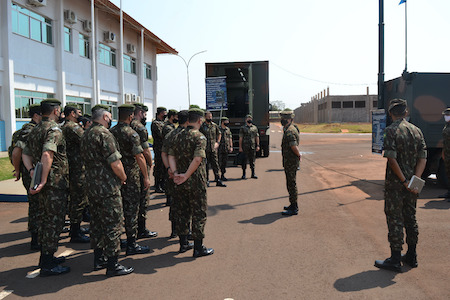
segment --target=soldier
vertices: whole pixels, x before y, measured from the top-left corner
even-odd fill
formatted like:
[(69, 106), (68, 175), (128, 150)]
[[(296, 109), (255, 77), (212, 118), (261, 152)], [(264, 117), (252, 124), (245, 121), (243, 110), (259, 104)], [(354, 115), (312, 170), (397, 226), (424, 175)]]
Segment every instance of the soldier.
[[(149, 145), (148, 140), (148, 132), (146, 126), (146, 118), (148, 107), (144, 105), (139, 103), (135, 103), (134, 119), (129, 126), (138, 133), (140, 140), (141, 146), (143, 149), (143, 154), (145, 158), (147, 166), (147, 171), (149, 175), (153, 163), (152, 156)], [(151, 231), (146, 228), (147, 210), (148, 203), (150, 196), (150, 189), (145, 189), (144, 178), (142, 172), (140, 172), (140, 187), (141, 185), (140, 198), (138, 220), (138, 232), (137, 239), (157, 237), (158, 233), (154, 231)]]
[(64, 257), (55, 258), (53, 253), (57, 252), (59, 237), (64, 224), (64, 218), (66, 210), (68, 182), (68, 162), (66, 154), (66, 144), (62, 132), (57, 123), (61, 114), (60, 101), (56, 99), (45, 99), (41, 103), (42, 120), (40, 124), (36, 125), (30, 133), (22, 157), (25, 166), (32, 177), (34, 172), (34, 165), (38, 162), (42, 163), (42, 170), (40, 182), (36, 189), (30, 186), (30, 193), (38, 195), (41, 216), (39, 232), (39, 240), (41, 245), (40, 268), (41, 266), (40, 276), (58, 275), (69, 272), (71, 268), (59, 265), (65, 261)]
[(289, 199), (290, 205), (284, 207), (283, 215), (298, 215), (298, 206), (297, 199), (298, 197), (296, 181), (296, 174), (298, 169), (301, 156), (298, 146), (299, 146), (299, 134), (298, 129), (294, 126), (293, 121), (294, 114), (292, 110), (285, 110), (280, 113), (281, 117), (281, 122), (284, 132), (281, 145), (282, 151), (282, 160), (286, 178), (286, 184), (289, 195)]
[[(164, 146), (164, 141), (166, 140), (166, 136), (173, 130), (176, 128), (176, 124), (178, 123), (178, 111), (174, 110), (175, 109), (170, 109), (167, 116), (162, 132), (163, 138), (164, 136), (163, 144)], [(168, 173), (166, 168), (164, 168), (163, 176), (163, 180), (165, 189), (166, 199), (166, 206), (170, 206), (172, 201), (172, 199), (171, 192), (168, 192), (167, 182), (168, 180)], [(162, 159), (163, 163), (164, 166), (164, 159)]]
[(184, 196), (176, 198), (178, 202), (179, 218), (176, 223), (180, 241), (180, 253), (185, 252), (190, 248), (187, 237), (189, 230), (189, 222), (192, 217), (192, 235), (194, 239), (194, 248), (193, 257), (199, 257), (214, 254), (214, 249), (203, 246), (204, 228), (206, 221), (207, 200), (206, 193), (206, 171), (204, 159), (206, 158), (206, 138), (199, 130), (204, 114), (201, 109), (190, 109), (187, 129), (182, 131), (176, 136), (174, 143), (184, 147), (171, 147), (169, 150), (169, 156), (170, 172), (174, 174), (174, 181), (177, 186), (177, 193)]
[(252, 174), (251, 178), (257, 179), (258, 178), (255, 174), (255, 165), (256, 151), (259, 151), (260, 147), (259, 133), (257, 127), (253, 123), (251, 115), (247, 115), (245, 119), (246, 120), (246, 124), (240, 128), (239, 137), (239, 152), (244, 153), (244, 160), (242, 166), (243, 174), (241, 179), (246, 179), (246, 175), (247, 159), (249, 162)]
[(163, 180), (163, 175), (164, 169), (163, 164), (161, 158), (161, 151), (163, 140), (164, 138), (162, 134), (162, 130), (164, 126), (164, 121), (166, 117), (167, 113), (167, 109), (164, 107), (157, 107), (156, 119), (151, 123), (151, 129), (153, 140), (153, 146), (155, 166), (154, 167), (153, 173), (155, 180), (155, 193), (164, 193)]
[(118, 107), (119, 113), (119, 123), (110, 130), (116, 139), (122, 156), (121, 160), (127, 177), (126, 183), (121, 187), (121, 191), (123, 206), (125, 221), (125, 229), (127, 237), (127, 242), (126, 255), (144, 254), (150, 251), (148, 246), (141, 246), (136, 243), (137, 236), (139, 207), (141, 191), (139, 173), (139, 169), (142, 173), (144, 178), (144, 189), (147, 190), (150, 186), (150, 182), (147, 171), (147, 164), (143, 152), (140, 139), (138, 133), (131, 128), (130, 124), (134, 117), (134, 113), (135, 109), (134, 105), (124, 104)]
[(91, 119), (91, 115), (87, 114), (84, 114), (80, 121), (81, 121), (84, 131), (85, 130), (90, 127), (92, 123)]
[(219, 148), (218, 154), (219, 152), (219, 163), (221, 171), (221, 181), (225, 181), (229, 180), (225, 177), (227, 163), (228, 159), (228, 154), (232, 152), (233, 150), (233, 146), (232, 135), (231, 131), (228, 126), (229, 126), (229, 119), (226, 117), (222, 117), (221, 120), (221, 125), (220, 129), (221, 133), (221, 136)]
[(89, 243), (90, 241), (89, 237), (82, 233), (80, 225), (83, 218), (83, 212), (88, 203), (85, 186), (85, 168), (81, 156), (80, 150), (81, 138), (84, 133), (84, 129), (80, 126), (79, 121), (81, 118), (81, 111), (76, 107), (68, 105), (64, 108), (65, 122), (62, 128), (63, 135), (66, 141), (66, 149), (69, 166), (69, 210), (71, 243)]
[(120, 251), (120, 239), (123, 217), (123, 211), (120, 187), (127, 179), (121, 160), (122, 157), (118, 150), (117, 142), (112, 134), (108, 129), (111, 125), (112, 117), (111, 113), (107, 111), (108, 106), (102, 105), (96, 105), (92, 110), (92, 118), (93, 122), (92, 126), (87, 129), (81, 140), (81, 154), (85, 164), (86, 170), (86, 187), (92, 214), (91, 227), (91, 245), (94, 249), (94, 270), (98, 270), (107, 267), (106, 275), (111, 276), (126, 275), (132, 273), (135, 269), (124, 267), (118, 263), (118, 258)]
[(209, 166), (212, 167), (215, 178), (216, 186), (226, 187), (226, 185), (222, 183), (221, 179), (219, 177), (219, 168), (217, 152), (219, 144), (221, 137), (221, 132), (218, 125), (212, 121), (212, 113), (209, 111), (205, 111), (205, 121), (200, 128), (200, 132), (204, 134), (207, 139), (206, 154), (206, 170), (207, 186), (209, 186)]
[[(450, 178), (450, 108), (448, 108), (442, 112), (443, 115), (446, 123), (443, 130), (443, 144), (442, 157), (444, 161), (445, 169), (447, 177), (448, 178)], [(450, 187), (448, 187), (447, 186), (448, 190), (445, 194), (438, 196), (441, 198), (446, 198), (444, 199), (450, 202)]]
[[(388, 238), (391, 250), (391, 256), (385, 260), (375, 260), (375, 267), (401, 272), (401, 261), (409, 265), (414, 268), (418, 266), (417, 262), (416, 247), (418, 240), (418, 227), (416, 219), (416, 209), (418, 193), (417, 189), (412, 189), (408, 188), (409, 179), (414, 175), (421, 177), (423, 171), (425, 167), (427, 154), (424, 138), (421, 130), (405, 120), (407, 113), (407, 105), (406, 100), (400, 99), (391, 100), (388, 112), (393, 122), (385, 129), (384, 140), (384, 155), (387, 159), (386, 175), (385, 182), (385, 211), (388, 228)], [(406, 239), (408, 246), (407, 255), (401, 256), (404, 235), (403, 228), (406, 228)]]
[(35, 126), (41, 122), (42, 118), (40, 110), (40, 104), (32, 104), (29, 108), (29, 115), (32, 120), (28, 123), (24, 124), (22, 128), (13, 134), (12, 143), (11, 147), (9, 149), (10, 159), (14, 167), (14, 174), (17, 182), (22, 176), (22, 182), (27, 192), (27, 196), (29, 205), (28, 218), (28, 230), (31, 234), (31, 239), (30, 250), (40, 250), (40, 246), (38, 240), (39, 221), (40, 217), (39, 202), (38, 195), (32, 195), (29, 190), (30, 189), (31, 179), (30, 175), (22, 162), (22, 152), (26, 145), (30, 133)]

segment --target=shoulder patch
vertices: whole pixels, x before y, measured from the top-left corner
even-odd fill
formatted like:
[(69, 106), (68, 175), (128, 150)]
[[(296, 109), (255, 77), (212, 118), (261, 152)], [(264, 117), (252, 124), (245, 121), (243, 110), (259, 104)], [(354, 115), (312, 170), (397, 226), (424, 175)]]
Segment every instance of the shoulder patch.
[(54, 131), (58, 131), (62, 132), (61, 128), (57, 126), (53, 126), (55, 127), (51, 127), (50, 130)]

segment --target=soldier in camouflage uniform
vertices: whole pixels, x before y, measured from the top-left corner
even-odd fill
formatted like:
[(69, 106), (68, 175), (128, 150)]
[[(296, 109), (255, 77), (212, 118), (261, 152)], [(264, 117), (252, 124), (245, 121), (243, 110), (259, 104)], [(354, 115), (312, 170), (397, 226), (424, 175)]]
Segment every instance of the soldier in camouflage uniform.
[(232, 152), (233, 150), (233, 146), (232, 135), (231, 131), (228, 126), (229, 126), (229, 119), (226, 117), (222, 117), (221, 121), (221, 125), (220, 129), (221, 133), (221, 137), (218, 152), (219, 164), (221, 172), (221, 181), (225, 181), (229, 180), (225, 177), (227, 163), (228, 159), (228, 154)]
[[(442, 133), (443, 135), (443, 144), (442, 157), (444, 161), (445, 169), (447, 177), (448, 178), (450, 178), (450, 108), (445, 109), (442, 113), (446, 122)], [(448, 201), (450, 202), (450, 187), (449, 185), (448, 190), (445, 194), (439, 196), (440, 198), (444, 198)]]
[(121, 192), (124, 212), (125, 224), (125, 229), (127, 237), (127, 242), (126, 255), (143, 254), (149, 252), (149, 246), (141, 246), (136, 243), (138, 223), (138, 216), (141, 190), (139, 173), (142, 172), (144, 179), (144, 187), (147, 191), (150, 186), (150, 181), (148, 177), (146, 160), (143, 154), (143, 150), (138, 133), (131, 128), (130, 124), (134, 117), (135, 105), (125, 104), (118, 107), (119, 113), (119, 123), (110, 130), (118, 143), (120, 152), (122, 156), (121, 160), (127, 177), (126, 184), (121, 187)]
[(41, 255), (39, 264), (41, 267), (40, 276), (58, 275), (69, 272), (71, 268), (59, 265), (65, 258), (57, 258), (53, 256), (57, 250), (60, 233), (63, 227), (66, 208), (68, 188), (68, 162), (66, 154), (66, 144), (61, 130), (56, 122), (59, 118), (61, 114), (60, 101), (56, 99), (47, 99), (41, 102), (41, 112), (43, 116), (40, 124), (36, 125), (30, 133), (22, 156), (24, 164), (32, 178), (34, 171), (34, 166), (37, 162), (41, 162), (43, 166), (41, 176), (41, 180), (36, 189), (30, 186), (30, 194), (38, 194), (41, 217), (39, 233), (39, 240), (41, 244)]
[(107, 267), (107, 276), (125, 275), (131, 273), (135, 269), (124, 267), (118, 263), (118, 257), (120, 253), (120, 240), (123, 218), (123, 210), (121, 194), (121, 185), (125, 183), (127, 179), (121, 160), (122, 156), (119, 152), (118, 145), (113, 135), (108, 129), (111, 125), (112, 117), (111, 113), (107, 111), (108, 106), (102, 105), (96, 105), (92, 110), (92, 116), (93, 124), (87, 129), (82, 138), (81, 143), (81, 155), (85, 164), (86, 172), (86, 187), (91, 209), (91, 245), (94, 249), (94, 271)]
[(69, 166), (69, 216), (71, 225), (70, 234), (71, 238), (70, 243), (89, 243), (90, 241), (89, 237), (85, 235), (81, 231), (80, 225), (83, 218), (83, 210), (87, 207), (88, 203), (85, 186), (85, 168), (81, 156), (80, 150), (81, 138), (84, 133), (84, 129), (81, 127), (79, 122), (81, 115), (78, 108), (73, 106), (68, 105), (64, 108), (65, 122), (62, 128), (63, 135), (66, 141), (66, 149)]
[(174, 142), (177, 145), (183, 145), (183, 147), (171, 147), (169, 150), (169, 156), (170, 172), (174, 174), (174, 181), (177, 186), (177, 193), (182, 196), (177, 198), (178, 203), (179, 217), (176, 224), (180, 240), (180, 253), (185, 252), (190, 248), (187, 238), (189, 231), (189, 222), (192, 217), (192, 235), (194, 239), (194, 257), (204, 256), (214, 254), (214, 249), (203, 246), (204, 228), (206, 221), (207, 200), (206, 193), (206, 176), (205, 161), (206, 137), (199, 131), (204, 113), (201, 109), (189, 109), (189, 122), (187, 128), (176, 135)]
[(259, 133), (257, 127), (253, 123), (251, 115), (247, 115), (245, 119), (246, 119), (246, 124), (240, 128), (239, 137), (239, 152), (243, 153), (245, 158), (243, 162), (242, 167), (243, 172), (242, 179), (246, 179), (246, 175), (247, 159), (249, 162), (252, 174), (251, 177), (256, 179), (258, 178), (255, 174), (255, 167), (256, 151), (259, 151), (260, 147)]
[[(170, 109), (167, 116), (162, 132), (163, 138), (164, 136), (163, 142), (163, 146), (161, 147), (164, 147), (164, 143), (168, 134), (176, 128), (176, 124), (178, 123), (178, 111), (174, 110), (175, 109)], [(172, 202), (172, 191), (168, 191), (171, 187), (167, 187), (168, 178), (169, 176), (166, 168), (164, 162), (164, 158), (162, 158), (163, 166), (164, 164), (163, 180), (165, 189), (166, 199), (166, 206), (170, 206)], [(162, 153), (161, 151), (161, 155), (162, 157)]]
[[(130, 125), (132, 129), (138, 133), (140, 140), (141, 146), (143, 149), (143, 154), (145, 158), (147, 166), (147, 172), (149, 175), (153, 163), (152, 156), (149, 145), (148, 140), (148, 132), (146, 126), (146, 116), (148, 109), (148, 107), (140, 103), (135, 103), (134, 118)], [(140, 184), (141, 188), (140, 193), (140, 198), (138, 220), (138, 232), (137, 239), (157, 237), (158, 233), (154, 231), (151, 231), (146, 228), (147, 210), (148, 204), (150, 197), (150, 189), (145, 189), (144, 177), (141, 171), (140, 173)]]
[(28, 216), (28, 230), (31, 234), (31, 239), (30, 250), (40, 250), (38, 239), (38, 235), (40, 215), (38, 195), (32, 195), (29, 190), (30, 189), (31, 179), (30, 175), (22, 162), (22, 152), (26, 145), (29, 134), (35, 126), (41, 122), (42, 118), (40, 110), (40, 104), (32, 104), (29, 108), (29, 115), (32, 120), (28, 123), (24, 124), (22, 128), (13, 133), (12, 144), (9, 148), (9, 154), (11, 162), (15, 168), (14, 174), (17, 182), (22, 176), (22, 182), (27, 192), (27, 196), (29, 205)]
[[(420, 178), (425, 167), (427, 154), (425, 142), (421, 130), (405, 120), (407, 113), (407, 105), (405, 100), (401, 99), (395, 99), (390, 102), (388, 112), (394, 122), (385, 129), (384, 138), (384, 156), (388, 161), (386, 169), (385, 188), (385, 211), (388, 228), (388, 238), (391, 250), (391, 256), (385, 260), (375, 260), (375, 267), (401, 272), (401, 260), (412, 267), (417, 267), (417, 262), (416, 247), (418, 240), (418, 227), (416, 219), (417, 189), (413, 189), (408, 188), (408, 182), (414, 174)], [(401, 256), (404, 234), (402, 229), (406, 228), (406, 241), (408, 245), (407, 255)]]
[(164, 121), (166, 117), (167, 113), (167, 109), (164, 107), (157, 107), (156, 119), (151, 123), (151, 129), (153, 140), (153, 148), (155, 165), (154, 168), (153, 173), (155, 180), (155, 193), (164, 193), (163, 178), (163, 172), (165, 172), (161, 157), (161, 150), (164, 137), (162, 132), (164, 125)]
[(298, 202), (297, 204), (298, 194), (296, 180), (296, 176), (301, 156), (298, 146), (299, 146), (299, 133), (293, 122), (294, 113), (290, 110), (285, 110), (280, 113), (281, 117), (281, 123), (283, 127), (283, 135), (281, 147), (282, 149), (282, 153), (283, 167), (285, 171), (287, 189), (289, 194), (289, 199), (290, 205), (284, 208), (283, 215), (298, 215)]

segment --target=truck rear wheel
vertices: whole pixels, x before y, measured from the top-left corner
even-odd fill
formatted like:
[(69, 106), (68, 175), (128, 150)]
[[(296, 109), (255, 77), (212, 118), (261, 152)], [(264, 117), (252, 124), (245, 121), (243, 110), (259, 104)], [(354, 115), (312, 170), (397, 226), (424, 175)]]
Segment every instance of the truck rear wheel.
[(437, 177), (438, 183), (444, 187), (444, 188), (448, 188), (449, 187), (449, 183), (446, 172), (445, 168), (445, 164), (442, 158), (441, 158), (439, 162), (439, 165), (438, 170), (436, 175)]

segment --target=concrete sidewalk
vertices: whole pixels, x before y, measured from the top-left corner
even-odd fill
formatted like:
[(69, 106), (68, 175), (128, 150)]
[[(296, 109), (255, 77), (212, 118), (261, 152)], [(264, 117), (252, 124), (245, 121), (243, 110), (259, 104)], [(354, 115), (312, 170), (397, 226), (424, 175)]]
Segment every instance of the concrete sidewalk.
[(25, 189), (22, 183), (22, 180), (16, 181), (14, 180), (16, 179), (10, 179), (8, 180), (0, 181), (0, 202), (27, 202), (27, 194)]

